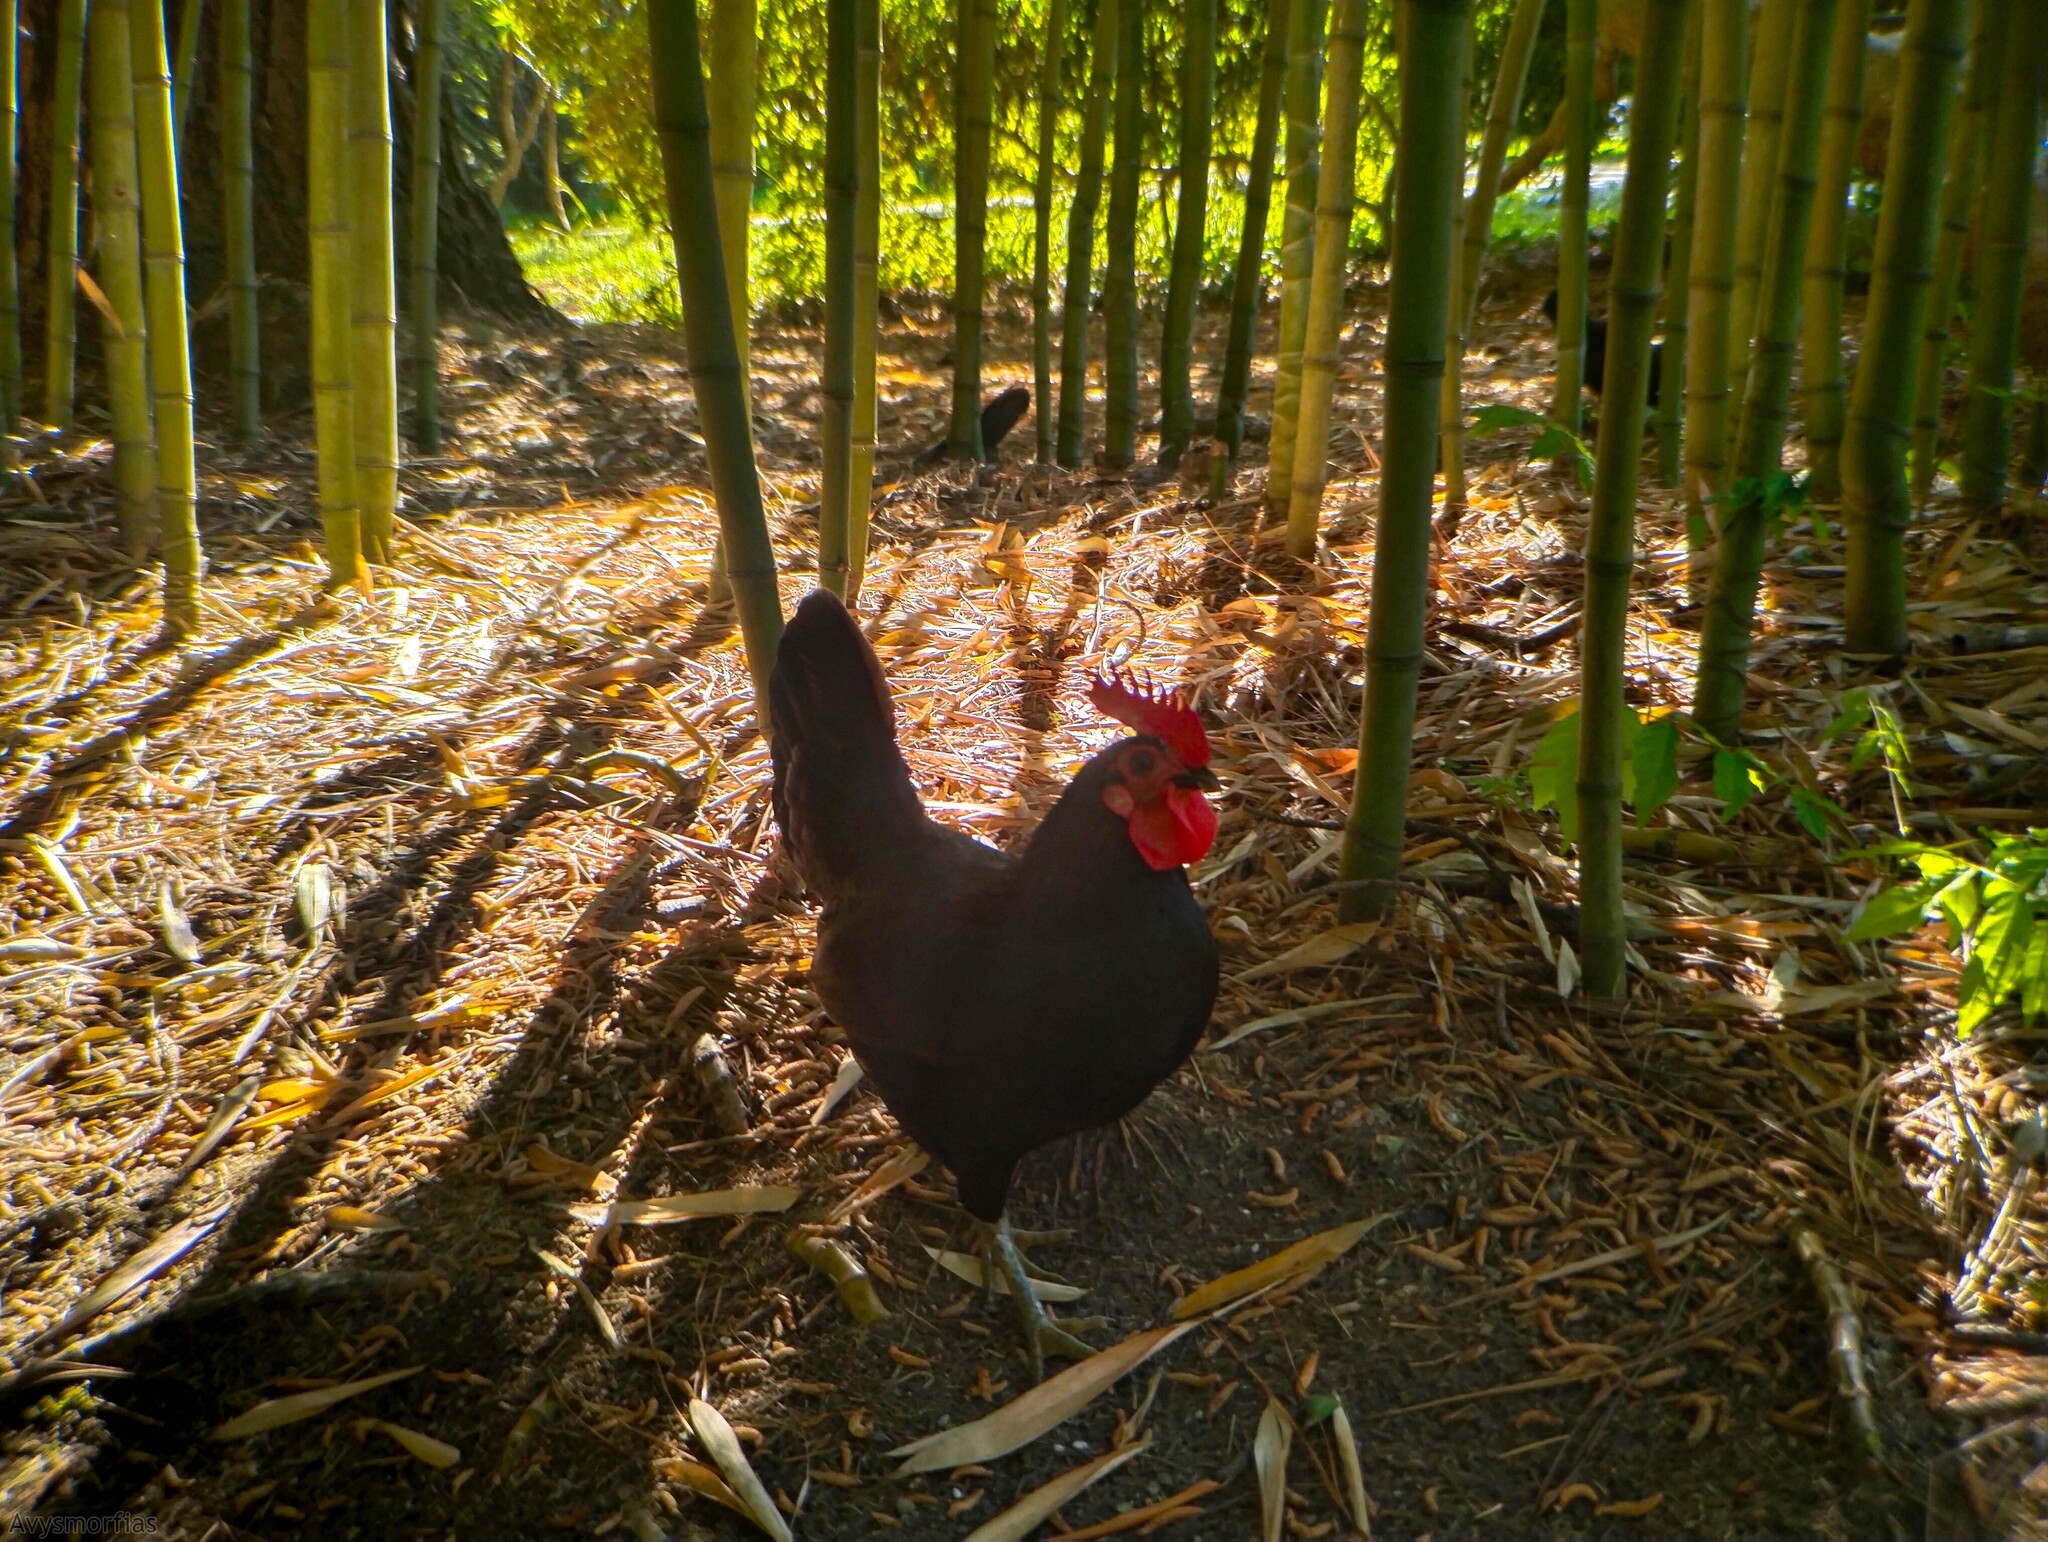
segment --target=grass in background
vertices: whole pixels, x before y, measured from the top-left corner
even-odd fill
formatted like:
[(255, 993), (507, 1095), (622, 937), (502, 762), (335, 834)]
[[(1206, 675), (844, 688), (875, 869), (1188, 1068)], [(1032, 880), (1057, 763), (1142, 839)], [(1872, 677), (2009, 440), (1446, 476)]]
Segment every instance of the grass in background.
[[(584, 226), (567, 233), (547, 224), (529, 223), (511, 229), (511, 243), (529, 281), (551, 305), (577, 322), (680, 324), (672, 248), (667, 233), (613, 224)], [(949, 204), (937, 200), (885, 210), (880, 284), (886, 293), (947, 294), (952, 284), (953, 228)], [(818, 294), (822, 276), (822, 220), (816, 217), (757, 218), (752, 228), (751, 271), (756, 307), (771, 307)], [(1556, 239), (1559, 181), (1552, 176), (1514, 190), (1500, 200), (1495, 216), (1494, 249), (1512, 252)], [(991, 283), (1026, 283), (1031, 269), (1032, 212), (1028, 196), (993, 198), (989, 212), (987, 260)], [(1221, 296), (1235, 258), (1242, 215), (1242, 187), (1225, 180), (1206, 232), (1205, 284)], [(1140, 223), (1138, 260), (1141, 273), (1162, 275), (1167, 271), (1172, 229), (1172, 201), (1157, 196), (1147, 200)], [(1611, 225), (1622, 195), (1619, 175), (1596, 178), (1590, 207), (1596, 236)], [(1275, 283), (1283, 200), (1273, 200), (1268, 244), (1268, 291)], [(1371, 236), (1362, 218), (1354, 226), (1354, 244), (1362, 253)]]

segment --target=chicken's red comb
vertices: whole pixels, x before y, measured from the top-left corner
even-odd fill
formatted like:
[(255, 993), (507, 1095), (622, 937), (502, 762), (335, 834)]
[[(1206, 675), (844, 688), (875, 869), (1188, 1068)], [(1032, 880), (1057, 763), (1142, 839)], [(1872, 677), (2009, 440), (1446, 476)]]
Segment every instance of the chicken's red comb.
[(1144, 690), (1128, 677), (1113, 672), (1107, 677), (1097, 674), (1088, 692), (1090, 701), (1106, 715), (1163, 741), (1184, 766), (1191, 768), (1207, 767), (1212, 751), (1200, 716), (1175, 692)]

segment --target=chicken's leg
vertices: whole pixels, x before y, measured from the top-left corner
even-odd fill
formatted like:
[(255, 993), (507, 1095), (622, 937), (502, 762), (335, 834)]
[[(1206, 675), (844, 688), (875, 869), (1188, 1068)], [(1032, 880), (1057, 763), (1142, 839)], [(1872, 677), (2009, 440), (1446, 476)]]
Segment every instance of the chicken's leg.
[(1034, 1381), (1043, 1380), (1045, 1355), (1049, 1353), (1080, 1361), (1095, 1353), (1094, 1348), (1054, 1323), (1035, 1293), (1006, 1216), (993, 1225), (977, 1220), (984, 1256), (1001, 1268), (1017, 1306)]

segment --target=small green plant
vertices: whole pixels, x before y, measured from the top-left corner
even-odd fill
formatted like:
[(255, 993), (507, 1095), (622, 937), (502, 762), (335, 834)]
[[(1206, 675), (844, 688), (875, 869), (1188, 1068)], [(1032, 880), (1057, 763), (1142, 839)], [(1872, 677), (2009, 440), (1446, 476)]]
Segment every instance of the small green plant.
[(1958, 995), (1958, 1035), (1968, 1037), (2006, 998), (2019, 996), (2023, 1020), (2030, 1023), (2048, 1014), (2048, 829), (2032, 828), (2019, 836), (1989, 836), (1989, 854), (1979, 862), (1954, 849), (1902, 839), (1860, 852), (1857, 856), (1896, 859), (1912, 867), (1918, 877), (1880, 891), (1869, 900), (1844, 934), (1850, 940), (1875, 940), (1907, 934), (1938, 918), (1948, 926), (1948, 945), (1962, 956)]
[(1581, 438), (1538, 412), (1507, 404), (1492, 404), (1480, 408), (1473, 413), (1472, 426), (1475, 435), (1491, 434), (1512, 428), (1539, 425), (1540, 431), (1527, 452), (1530, 460), (1562, 460), (1570, 465), (1581, 488), (1590, 488), (1590, 475), (1593, 465), (1593, 453)]
[[(1630, 722), (1625, 735), (1622, 780), (1622, 799), (1633, 809), (1639, 823), (1654, 814), (1678, 788), (1677, 752), (1679, 737), (1676, 721), (1668, 715), (1645, 718), (1625, 708)], [(1556, 807), (1563, 836), (1568, 842), (1576, 839), (1578, 827), (1578, 801), (1576, 783), (1581, 717), (1577, 704), (1551, 725), (1533, 753), (1528, 768), (1531, 801), (1536, 808)]]

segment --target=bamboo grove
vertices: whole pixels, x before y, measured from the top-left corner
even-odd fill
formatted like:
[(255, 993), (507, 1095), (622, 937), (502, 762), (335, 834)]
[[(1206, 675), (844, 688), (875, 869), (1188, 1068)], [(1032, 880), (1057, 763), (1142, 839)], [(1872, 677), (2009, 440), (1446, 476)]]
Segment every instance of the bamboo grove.
[[(981, 459), (993, 162), (1031, 155), (1029, 295), (1037, 459), (1117, 475), (1193, 478), (1189, 498), (1249, 496), (1267, 526), (1275, 586), (1313, 585), (1360, 265), (1383, 264), (1386, 294), (1374, 560), (1357, 782), (1340, 861), (1346, 915), (1373, 915), (1395, 893), (1432, 561), (1454, 561), (1469, 441), (1499, 426), (1468, 412), (1463, 381), (1501, 190), (1553, 155), (1561, 161), (1556, 381), (1540, 436), (1567, 475), (1590, 472), (1580, 707), (1568, 742), (1583, 903), (1580, 952), (1597, 995), (1626, 991), (1622, 811), (1645, 730), (1624, 702), (1624, 645), (1644, 474), (1674, 491), (1702, 616), (1690, 728), (1707, 746), (1740, 744), (1766, 554), (1794, 520), (1841, 528), (1848, 654), (1874, 664), (1909, 651), (1906, 533), (1949, 467), (1955, 496), (1986, 519), (2038, 486), (2048, 423), (2015, 353), (2048, 66), (2048, 12), (2031, 0), (1908, 0), (1902, 17), (1875, 18), (1868, 0), (1634, 0), (1626, 101), (1600, 66), (1611, 0), (1049, 0), (1026, 30), (998, 0), (956, 0), (945, 14), (945, 127), (905, 140), (885, 93), (899, 30), (929, 41), (935, 21), (911, 0), (831, 0), (791, 21), (740, 0), (637, 0), (629, 63), (645, 72), (644, 124), (593, 121), (592, 136), (650, 137), (674, 248), (686, 345), (729, 586), (757, 682), (772, 662), (781, 602), (755, 455), (749, 364), (754, 201), (764, 153), (788, 160), (789, 138), (761, 101), (772, 27), (811, 29), (820, 220), (810, 227), (823, 314), (817, 572), (849, 600), (861, 590), (876, 451), (876, 350), (886, 206), (913, 170), (949, 191), (953, 263), (950, 457)], [(25, 397), (18, 273), (0, 267), (0, 399), (12, 422), (38, 404), (51, 431), (72, 426), (75, 293), (102, 312), (116, 517), (129, 552), (160, 550), (167, 629), (197, 628), (201, 566), (178, 207), (182, 103), (199, 26), (215, 30), (234, 354), (228, 390), (201, 415), (243, 440), (257, 433), (258, 341), (250, 219), (249, 0), (154, 0), (60, 0), (56, 111), (86, 120), (94, 249), (78, 253), (79, 137), (53, 135), (40, 398)], [(387, 0), (305, 0), (310, 366), (321, 519), (333, 584), (360, 585), (404, 557), (395, 515), (401, 458), (397, 240), (406, 239), (413, 446), (437, 450), (434, 291), (441, 42), (451, 0), (406, 5), (418, 120), (409, 210), (395, 210)], [(1225, 208), (1237, 214), (1213, 399), (1195, 397), (1204, 274)], [(1622, 203), (1604, 265), (1589, 243), (1592, 162), (1613, 136), (1626, 139)], [(1858, 142), (1876, 48), (1896, 54), (1881, 174), (1858, 177)], [(1879, 210), (1859, 336), (1844, 337), (1848, 216), (1874, 199)], [(1246, 458), (1256, 337), (1273, 336), (1263, 477)], [(572, 47), (576, 19), (536, 0), (529, 17), (540, 54)], [(1152, 210), (1172, 222), (1164, 272), (1139, 271), (1137, 229)], [(1252, 70), (1218, 70), (1222, 31), (1253, 38)], [(1530, 134), (1531, 96), (1562, 84), (1549, 126)], [(1249, 124), (1248, 156), (1221, 153), (1218, 124)], [(1389, 182), (1360, 153), (1368, 138), (1394, 147)], [(1599, 383), (1597, 429), (1586, 447), (1583, 382)]]

